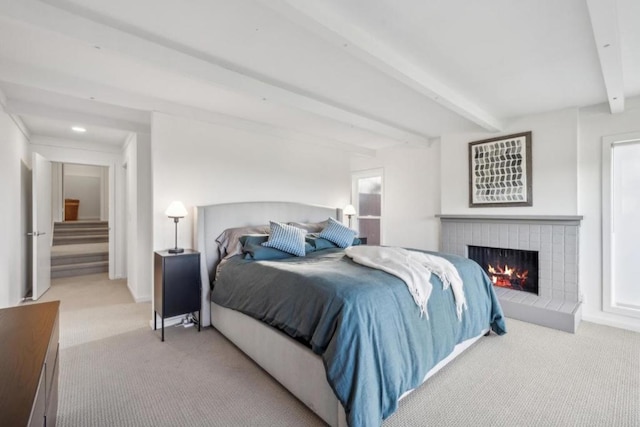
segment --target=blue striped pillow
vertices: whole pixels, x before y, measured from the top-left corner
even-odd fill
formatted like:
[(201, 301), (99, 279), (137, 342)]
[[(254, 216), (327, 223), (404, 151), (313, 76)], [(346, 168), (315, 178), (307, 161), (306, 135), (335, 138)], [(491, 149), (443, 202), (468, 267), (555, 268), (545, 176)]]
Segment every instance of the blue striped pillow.
[(274, 248), (298, 256), (305, 256), (305, 237), (307, 233), (306, 231), (296, 227), (272, 221), (270, 223), (270, 234), (267, 242), (262, 243), (263, 246)]
[(327, 227), (319, 234), (319, 237), (323, 238), (332, 242), (342, 248), (348, 247), (352, 245), (357, 232), (345, 226), (341, 223), (332, 218), (329, 218)]

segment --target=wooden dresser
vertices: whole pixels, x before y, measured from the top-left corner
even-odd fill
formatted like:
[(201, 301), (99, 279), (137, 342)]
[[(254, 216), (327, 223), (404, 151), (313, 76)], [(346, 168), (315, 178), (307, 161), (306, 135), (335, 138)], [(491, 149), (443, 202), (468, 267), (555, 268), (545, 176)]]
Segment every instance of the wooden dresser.
[(59, 360), (58, 356), (59, 330), (59, 301), (50, 302), (0, 309), (0, 424), (8, 426), (55, 426), (57, 410)]

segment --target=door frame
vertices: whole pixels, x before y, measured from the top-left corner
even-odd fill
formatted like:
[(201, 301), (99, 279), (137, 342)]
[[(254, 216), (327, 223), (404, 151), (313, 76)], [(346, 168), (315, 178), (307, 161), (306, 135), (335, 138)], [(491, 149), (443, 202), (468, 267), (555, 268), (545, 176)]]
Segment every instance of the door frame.
[(612, 188), (613, 184), (612, 175), (612, 151), (614, 146), (640, 141), (640, 132), (635, 132), (603, 137), (602, 142), (602, 293), (602, 311), (636, 318), (640, 318), (640, 310), (624, 307), (616, 304), (614, 296), (614, 289), (612, 281), (612, 236), (614, 229), (612, 210)]
[[(356, 171), (351, 171), (351, 203), (356, 209), (356, 214), (357, 228), (359, 232), (359, 223), (360, 219), (379, 219), (380, 223), (380, 244), (383, 245), (386, 239), (384, 229), (385, 205), (385, 171), (383, 167), (369, 169)], [(360, 209), (358, 197), (358, 179), (381, 176), (381, 212), (379, 217), (373, 216), (360, 216)]]
[(78, 151), (86, 151), (74, 147), (56, 146), (45, 146), (34, 142), (31, 151), (40, 153), (53, 162), (103, 166), (108, 168), (109, 192), (109, 206), (108, 213), (109, 235), (109, 268), (108, 275), (111, 280), (127, 277), (122, 257), (124, 241), (121, 231), (125, 226), (124, 222), (125, 217), (124, 213), (119, 212), (121, 201), (124, 196), (122, 187), (124, 178), (115, 172), (121, 169), (121, 155), (114, 152), (94, 152), (88, 156), (79, 156)]

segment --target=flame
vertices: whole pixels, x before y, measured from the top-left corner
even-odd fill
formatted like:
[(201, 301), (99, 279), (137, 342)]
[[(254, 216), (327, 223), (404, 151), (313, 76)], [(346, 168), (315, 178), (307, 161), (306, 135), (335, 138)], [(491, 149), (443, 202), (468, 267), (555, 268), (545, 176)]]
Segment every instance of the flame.
[(505, 264), (505, 267), (503, 271), (505, 275), (511, 276), (513, 273), (513, 269), (509, 268), (509, 266)]
[(523, 288), (528, 278), (528, 269), (520, 272), (517, 267), (510, 267), (506, 264), (502, 268), (499, 264), (495, 267), (489, 264), (487, 270), (490, 276), (492, 283), (497, 286), (512, 288), (519, 283), (519, 285)]

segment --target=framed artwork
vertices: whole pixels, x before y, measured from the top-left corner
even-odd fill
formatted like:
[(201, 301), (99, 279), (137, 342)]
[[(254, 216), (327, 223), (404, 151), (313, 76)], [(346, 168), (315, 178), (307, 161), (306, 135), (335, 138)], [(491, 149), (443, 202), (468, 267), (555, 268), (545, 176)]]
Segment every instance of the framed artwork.
[(489, 207), (532, 206), (532, 176), (531, 149), (532, 131), (498, 137), (469, 143), (469, 207)]

